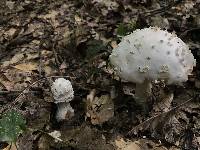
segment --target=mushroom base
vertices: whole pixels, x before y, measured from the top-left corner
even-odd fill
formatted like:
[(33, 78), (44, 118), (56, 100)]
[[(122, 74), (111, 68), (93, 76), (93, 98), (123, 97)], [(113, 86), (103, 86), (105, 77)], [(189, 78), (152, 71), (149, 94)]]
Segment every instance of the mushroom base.
[(69, 103), (63, 102), (64, 103), (59, 103), (57, 104), (57, 108), (56, 117), (57, 121), (60, 121), (67, 120), (74, 116), (74, 110), (70, 105)]

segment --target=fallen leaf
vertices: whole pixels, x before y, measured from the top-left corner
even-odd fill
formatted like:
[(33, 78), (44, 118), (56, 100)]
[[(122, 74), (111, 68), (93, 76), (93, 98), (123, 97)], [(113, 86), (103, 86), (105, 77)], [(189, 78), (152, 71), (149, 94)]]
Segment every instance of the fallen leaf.
[(11, 11), (14, 7), (15, 2), (11, 1), (6, 1), (6, 5)]
[(156, 112), (165, 112), (169, 111), (171, 107), (171, 103), (174, 97), (173, 93), (167, 93), (167, 94), (163, 92), (165, 91), (161, 90), (159, 97), (155, 104), (154, 103), (153, 110)]
[(24, 63), (13, 66), (15, 68), (26, 72), (36, 70), (38, 69), (38, 63), (31, 62), (29, 63)]
[(10, 65), (14, 64), (20, 61), (24, 58), (24, 56), (21, 52), (20, 54), (17, 54), (11, 58), (11, 60), (3, 62), (2, 66), (5, 67), (9, 66)]
[(7, 39), (11, 39), (15, 33), (16, 31), (16, 29), (14, 28), (10, 28), (9, 30), (4, 33), (4, 38)]
[(12, 90), (14, 85), (14, 83), (12, 82), (6, 81), (2, 81), (0, 82), (3, 86), (3, 88), (4, 88), (8, 91)]
[(96, 124), (101, 124), (107, 121), (112, 117), (114, 116), (114, 104), (110, 96), (108, 95), (102, 95), (99, 97), (95, 96), (95, 90), (92, 90), (88, 96), (87, 95), (86, 105), (87, 109), (86, 116), (90, 118), (91, 119), (91, 123), (95, 125)]
[(200, 137), (197, 137), (197, 141), (200, 146)]
[(56, 28), (59, 24), (60, 23), (56, 20), (56, 16), (60, 13), (58, 12), (60, 11), (50, 10), (48, 14), (44, 15), (39, 15), (38, 18), (41, 18), (47, 20), (51, 20), (53, 26), (54, 25)]
[(49, 66), (44, 66), (44, 70), (46, 74), (46, 75), (50, 75), (54, 70)]
[(115, 145), (117, 146), (117, 150), (142, 150), (140, 146), (138, 145), (136, 141), (132, 142), (133, 141), (124, 141), (124, 139), (122, 138), (115, 140)]
[(15, 144), (11, 144), (10, 146), (10, 144), (5, 148), (2, 150), (17, 150), (17, 148)]
[(62, 141), (62, 139), (60, 139), (61, 135), (60, 131), (55, 131), (57, 130), (54, 131), (50, 133), (47, 133), (56, 140), (55, 141), (55, 142)]

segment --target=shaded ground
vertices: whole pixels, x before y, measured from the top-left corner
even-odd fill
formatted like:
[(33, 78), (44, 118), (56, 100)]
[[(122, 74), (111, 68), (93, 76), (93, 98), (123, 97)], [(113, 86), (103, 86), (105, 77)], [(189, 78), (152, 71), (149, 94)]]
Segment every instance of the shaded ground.
[[(91, 150), (136, 149), (140, 150), (151, 149), (163, 150), (168, 149), (184, 149), (193, 150), (198, 149), (200, 142), (200, 110), (199, 95), (200, 81), (199, 77), (200, 25), (200, 2), (196, 1), (163, 1), (149, 0), (145, 1), (113, 0), (75, 0), (70, 1), (64, 0), (57, 1), (37, 0), (14, 1), (0, 0), (0, 60), (1, 65), (0, 70), (0, 96), (1, 114), (6, 112), (11, 108), (16, 110), (22, 114), (26, 119), (29, 130), (20, 136), (18, 142), (20, 149), (28, 150), (35, 149), (64, 149)], [(160, 103), (158, 109), (157, 100), (163, 95), (159, 90), (163, 88), (162, 83), (154, 84), (153, 95), (149, 102), (150, 112), (147, 116), (142, 115), (142, 110), (140, 106), (133, 97), (134, 91), (134, 85), (122, 82), (113, 73), (113, 71), (108, 63), (108, 57), (112, 50), (120, 40), (121, 36), (125, 35), (138, 28), (150, 27), (148, 26), (155, 26), (175, 32), (182, 40), (188, 44), (197, 61), (197, 65), (189, 81), (182, 86), (164, 87), (164, 91), (174, 90), (175, 95), (173, 101), (168, 104), (166, 101)], [(56, 106), (53, 102), (53, 100), (50, 90), (51, 83), (57, 78), (62, 76), (71, 81), (75, 92), (75, 97), (71, 104), (75, 111), (75, 116), (67, 121), (58, 123), (55, 119)], [(57, 141), (48, 134), (56, 130), (60, 132), (62, 141)], [(164, 107), (167, 111), (162, 111)]]

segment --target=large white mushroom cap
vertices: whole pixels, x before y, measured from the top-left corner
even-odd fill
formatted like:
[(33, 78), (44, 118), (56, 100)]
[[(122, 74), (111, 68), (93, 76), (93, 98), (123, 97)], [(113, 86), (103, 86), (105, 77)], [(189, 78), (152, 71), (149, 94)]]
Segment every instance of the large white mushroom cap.
[(156, 27), (149, 27), (151, 28), (139, 29), (135, 30), (134, 32), (129, 35), (125, 36), (121, 42), (119, 43), (118, 47), (113, 49), (112, 53), (110, 56), (110, 60), (111, 64), (115, 67), (115, 70), (121, 78), (128, 81), (138, 83), (142, 83), (145, 79), (152, 80), (156, 80), (161, 79), (165, 80), (169, 84), (176, 83), (180, 83), (188, 80), (188, 75), (192, 73), (193, 68), (196, 64), (196, 61), (188, 46), (179, 38), (173, 33), (168, 32), (160, 29)]
[(68, 102), (69, 102), (73, 99), (74, 95), (74, 93), (71, 82), (70, 81), (63, 78), (58, 78), (58, 80), (57, 78), (53, 84), (52, 83), (51, 90), (53, 94), (54, 100), (55, 98), (55, 103)]

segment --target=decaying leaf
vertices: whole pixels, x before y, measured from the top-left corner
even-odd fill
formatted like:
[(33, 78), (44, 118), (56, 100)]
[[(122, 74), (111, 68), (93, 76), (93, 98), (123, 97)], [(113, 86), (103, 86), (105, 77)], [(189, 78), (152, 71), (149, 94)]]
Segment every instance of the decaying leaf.
[(47, 133), (56, 140), (55, 141), (55, 142), (62, 141), (62, 139), (60, 139), (61, 135), (60, 131), (55, 131), (57, 130), (54, 131), (50, 133)]
[(50, 11), (49, 12), (49, 13), (45, 15), (40, 15), (39, 18), (43, 18), (49, 20), (53, 23), (54, 26), (58, 26), (59, 24), (57, 20), (56, 21), (56, 16), (60, 13), (58, 11), (52, 10)]
[(112, 100), (109, 95), (102, 95), (99, 97), (95, 96), (95, 90), (92, 90), (88, 96), (87, 95), (86, 106), (86, 116), (90, 118), (92, 124), (101, 124), (107, 121), (112, 117), (114, 116), (114, 104)]
[(6, 148), (2, 149), (5, 150), (18, 150), (15, 144), (9, 144)]
[(8, 65), (14, 64), (20, 61), (24, 58), (24, 54), (22, 53), (21, 53), (14, 55), (11, 59), (11, 60), (3, 62), (3, 67), (10, 66)]
[(200, 146), (200, 137), (197, 137), (197, 141)]
[[(162, 146), (162, 143), (154, 141), (147, 139), (142, 139), (133, 141), (129, 140), (126, 140), (120, 137), (118, 137), (115, 141), (115, 145), (117, 149), (118, 150), (169, 150), (167, 147)], [(170, 150), (180, 150), (178, 148), (174, 147), (173, 146)]]
[(9, 9), (13, 9), (14, 7), (15, 2), (11, 1), (6, 1), (6, 7), (7, 5)]
[(32, 133), (35, 131), (26, 131), (23, 135), (18, 138), (17, 143), (19, 148), (17, 149), (24, 150), (32, 150), (34, 146), (35, 142), (34, 144), (34, 140), (39, 136), (39, 133), (37, 134)]
[(50, 137), (46, 135), (43, 135), (39, 138), (38, 143), (38, 149), (41, 150), (45, 150), (50, 149), (51, 142), (52, 143), (53, 143)]
[(29, 63), (25, 63), (19, 64), (14, 66), (14, 68), (27, 72), (30, 71), (37, 70), (38, 66), (38, 63), (31, 62)]
[(18, 29), (12, 28), (9, 29), (9, 30), (4, 33), (4, 38), (7, 39), (11, 39), (17, 30)]
[(166, 112), (170, 110), (171, 104), (172, 101), (174, 97), (173, 93), (166, 93), (162, 90), (161, 89), (160, 94), (156, 102), (153, 107), (153, 110), (156, 112)]
[(120, 139), (115, 140), (115, 144), (117, 148), (117, 150), (142, 150), (142, 149), (138, 143), (137, 141), (131, 142), (133, 141), (124, 141), (124, 139), (122, 138), (118, 138)]

